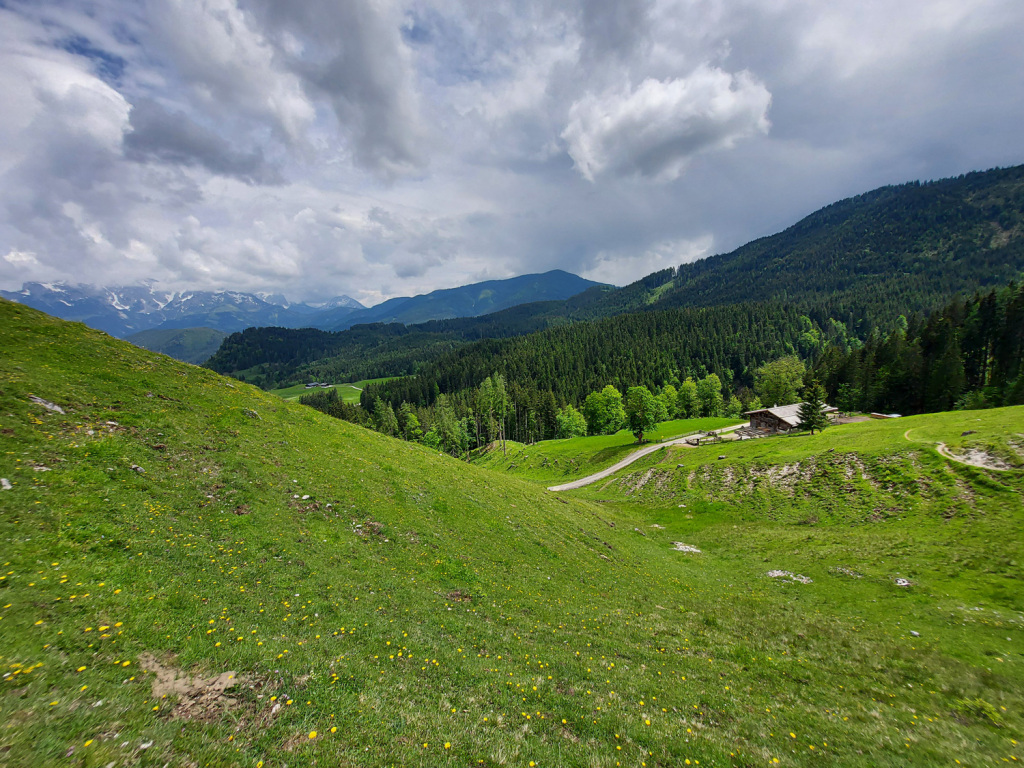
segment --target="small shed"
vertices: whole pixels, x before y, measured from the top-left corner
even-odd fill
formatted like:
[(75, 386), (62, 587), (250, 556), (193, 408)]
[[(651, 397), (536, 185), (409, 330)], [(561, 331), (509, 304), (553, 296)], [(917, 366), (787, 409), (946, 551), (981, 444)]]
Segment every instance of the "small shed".
[[(772, 433), (789, 431), (796, 428), (800, 421), (799, 410), (803, 403), (797, 403), (788, 405), (750, 411), (743, 414), (749, 418), (751, 429)], [(823, 405), (822, 412), (831, 417), (839, 412), (835, 406)]]

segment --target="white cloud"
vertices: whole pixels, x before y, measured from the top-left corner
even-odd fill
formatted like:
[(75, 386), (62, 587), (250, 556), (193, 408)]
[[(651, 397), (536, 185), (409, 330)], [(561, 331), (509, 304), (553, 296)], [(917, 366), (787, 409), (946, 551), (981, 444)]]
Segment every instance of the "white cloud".
[(283, 291), (295, 300), (341, 294), (378, 299), (557, 267), (618, 283), (779, 229), (822, 204), (884, 184), (1024, 161), (1024, 48), (1019, 43), (1024, 7), (1018, 0), (909, 0), (898, 7), (859, 0), (489, 0), (2, 0), (0, 12), (0, 248), (0, 285), (10, 289), (26, 279), (117, 283), (152, 277), (173, 288)]
[(20, 267), (35, 266), (39, 264), (35, 254), (26, 252), (16, 251), (10, 251), (2, 257), (10, 264)]
[(621, 286), (635, 281), (638, 277), (668, 268), (672, 268), (704, 258), (712, 254), (713, 236), (709, 234), (693, 239), (667, 240), (655, 243), (642, 250), (629, 249), (624, 251), (600, 251), (596, 256), (593, 266), (583, 272), (582, 276), (592, 280)]
[(700, 153), (733, 147), (737, 140), (769, 131), (767, 112), (772, 97), (766, 87), (748, 72), (731, 74), (714, 67), (702, 66), (686, 77), (666, 81), (646, 79), (636, 89), (585, 96), (570, 106), (568, 124), (561, 134), (578, 171), (590, 181), (603, 174), (646, 177), (661, 180), (674, 180), (682, 174), (691, 158)]

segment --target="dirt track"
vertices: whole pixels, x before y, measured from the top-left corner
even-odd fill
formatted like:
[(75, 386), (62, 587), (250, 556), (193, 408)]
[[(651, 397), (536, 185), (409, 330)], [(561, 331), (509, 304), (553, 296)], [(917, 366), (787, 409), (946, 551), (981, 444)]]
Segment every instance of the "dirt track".
[[(967, 455), (961, 456), (954, 455), (943, 442), (938, 442), (935, 446), (938, 453), (948, 460), (965, 465), (980, 468), (996, 471), (1008, 471), (1014, 468), (997, 458), (979, 450), (969, 450)], [(913, 429), (908, 429), (903, 434), (904, 439), (911, 442), (921, 442), (912, 439), (909, 434)]]
[[(615, 464), (605, 469), (581, 479), (564, 484), (548, 487), (549, 491), (560, 491), (571, 490), (586, 486), (611, 475), (641, 458), (662, 448), (675, 445), (686, 445), (685, 440), (693, 435), (689, 435), (642, 448), (629, 455)], [(719, 434), (733, 431), (749, 426), (749, 422), (718, 430)]]

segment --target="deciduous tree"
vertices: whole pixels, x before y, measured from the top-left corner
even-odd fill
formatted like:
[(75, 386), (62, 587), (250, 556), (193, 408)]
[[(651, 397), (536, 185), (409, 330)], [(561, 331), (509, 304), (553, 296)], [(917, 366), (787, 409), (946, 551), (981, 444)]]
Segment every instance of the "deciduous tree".
[(790, 404), (797, 400), (797, 394), (802, 386), (805, 369), (804, 363), (797, 356), (788, 356), (764, 364), (755, 371), (755, 378), (754, 389), (766, 407), (771, 407)]
[(583, 413), (587, 420), (589, 434), (612, 434), (620, 429), (625, 419), (621, 393), (612, 385), (607, 385), (599, 392), (593, 392), (584, 400)]
[(653, 429), (657, 422), (658, 401), (645, 386), (630, 387), (627, 392), (625, 404), (625, 411), (628, 427), (638, 441), (642, 443), (644, 434)]
[(721, 382), (717, 374), (710, 373), (696, 384), (697, 394), (700, 404), (700, 415), (707, 417), (716, 417), (722, 414), (724, 405)]
[(587, 421), (583, 414), (570, 404), (559, 410), (556, 415), (557, 429), (557, 437), (562, 438), (569, 438), (587, 435)]

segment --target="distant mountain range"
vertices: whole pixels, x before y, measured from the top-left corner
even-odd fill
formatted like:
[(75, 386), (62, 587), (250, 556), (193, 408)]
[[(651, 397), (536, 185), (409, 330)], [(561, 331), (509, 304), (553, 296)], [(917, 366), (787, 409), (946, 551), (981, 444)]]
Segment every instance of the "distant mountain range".
[[(535, 301), (564, 300), (599, 284), (560, 270), (528, 275), (502, 280), (493, 280), (416, 296), (391, 299), (369, 309), (350, 297), (341, 295), (319, 304), (290, 303), (280, 294), (254, 294), (231, 291), (162, 291), (149, 284), (114, 287), (97, 287), (59, 283), (25, 283), (20, 291), (0, 291), (0, 296), (32, 307), (64, 319), (78, 321), (122, 339), (143, 331), (203, 328), (229, 333), (252, 327), (316, 328), (323, 330), (343, 330), (362, 323), (414, 323), (458, 317), (472, 317)], [(179, 338), (172, 335), (148, 336), (148, 340)]]
[(0, 291), (3, 297), (32, 307), (63, 319), (77, 321), (121, 338), (146, 330), (204, 327), (229, 333), (253, 326), (279, 325), (289, 327), (310, 326), (308, 319), (319, 313), (328, 312), (339, 314), (365, 309), (360, 303), (346, 296), (333, 299), (326, 309), (303, 304), (288, 304), (282, 296), (263, 296), (233, 291), (163, 291), (149, 284), (130, 286), (105, 287), (34, 282), (24, 284), (20, 291)]
[(408, 325), (452, 318), (481, 316), (524, 304), (543, 301), (562, 301), (600, 284), (561, 270), (554, 270), (541, 274), (530, 274), (507, 279), (487, 281), (412, 297), (394, 298), (368, 309), (352, 312), (343, 307), (317, 315), (314, 327), (330, 331), (345, 330), (357, 324), (374, 323), (399, 323)]

